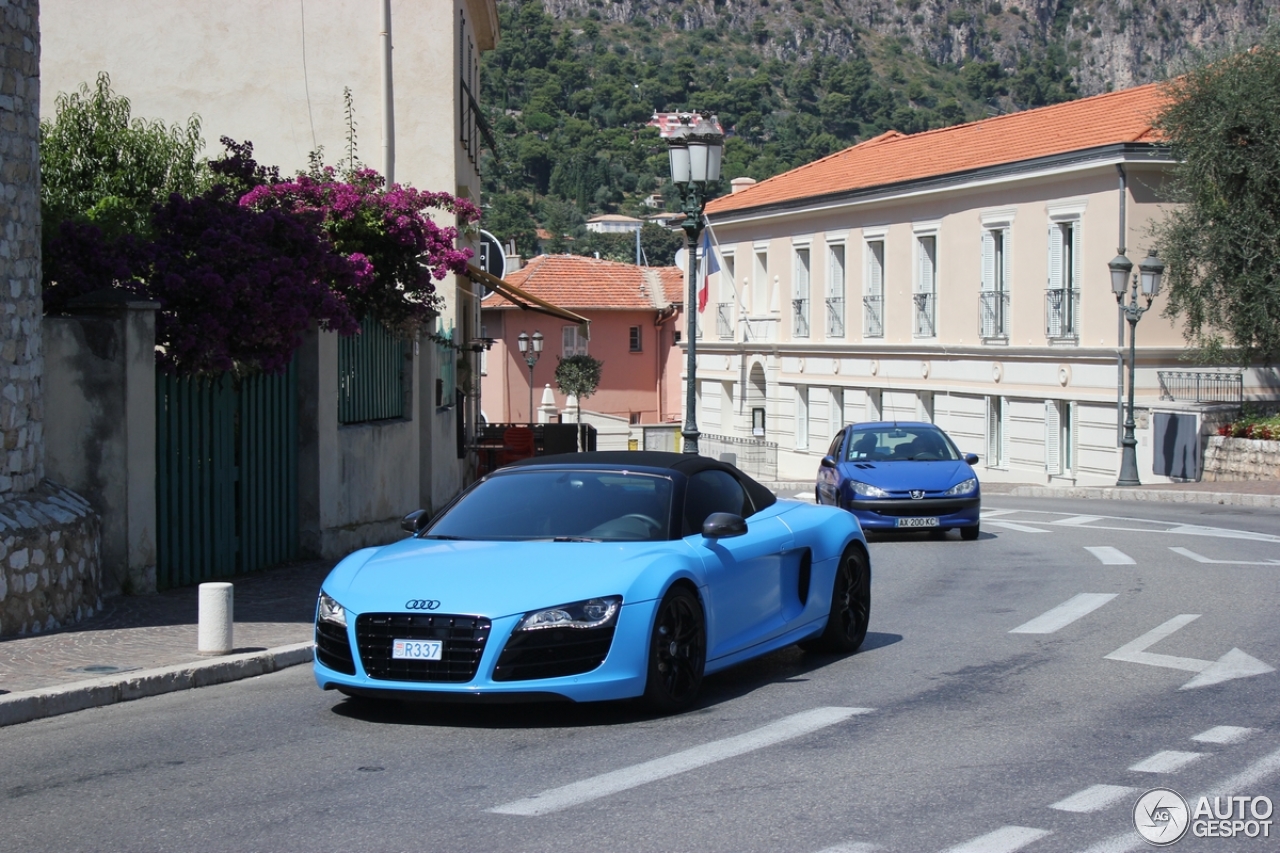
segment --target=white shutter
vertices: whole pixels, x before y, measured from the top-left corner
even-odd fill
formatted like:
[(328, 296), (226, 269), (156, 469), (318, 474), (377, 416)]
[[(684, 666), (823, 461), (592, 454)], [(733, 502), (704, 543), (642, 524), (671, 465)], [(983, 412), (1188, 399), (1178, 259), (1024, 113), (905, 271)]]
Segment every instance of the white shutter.
[(1079, 437), (1078, 405), (1076, 401), (1072, 401), (1068, 404), (1069, 432), (1067, 439), (1069, 446), (1068, 457), (1070, 461), (1071, 473), (1075, 473), (1079, 467), (1079, 461), (1078, 456), (1079, 448), (1078, 435)]
[(867, 393), (866, 420), (873, 422), (882, 420), (882, 393), (881, 389), (869, 389)]
[(996, 467), (1000, 461), (999, 452), (999, 407), (998, 398), (989, 396), (985, 398), (986, 404), (987, 452), (986, 467)]
[(1005, 227), (1002, 231), (1002, 251), (1001, 290), (1006, 294), (1011, 292), (1012, 282), (1011, 247), (1011, 227)]
[(844, 295), (845, 261), (845, 248), (843, 244), (837, 244), (830, 247), (829, 258), (827, 296), (836, 299), (842, 299)]
[(1062, 473), (1061, 466), (1061, 428), (1058, 404), (1056, 400), (1045, 400), (1045, 462), (1046, 472), (1051, 475), (1058, 475)]
[(867, 280), (868, 288), (867, 292), (869, 296), (878, 297), (883, 295), (883, 242), (878, 241), (869, 243), (868, 260), (868, 276)]
[(999, 421), (998, 425), (1000, 438), (999, 459), (1001, 467), (1010, 467), (1009, 406), (1008, 398), (1000, 397)]
[(994, 337), (997, 333), (997, 324), (998, 308), (995, 303), (996, 296), (995, 245), (994, 232), (988, 229), (983, 229), (981, 241), (981, 290), (983, 295), (980, 299), (980, 336), (984, 338)]
[(1072, 242), (1071, 249), (1072, 268), (1070, 272), (1070, 288), (1075, 291), (1080, 290), (1082, 279), (1082, 254), (1081, 249), (1082, 229), (1080, 220), (1076, 220), (1071, 223), (1071, 238)]
[(920, 421), (930, 423), (934, 422), (934, 394), (930, 391), (920, 391), (917, 395), (917, 417)]
[(1061, 226), (1056, 223), (1051, 223), (1049, 227), (1049, 234), (1048, 247), (1049, 251), (1048, 264), (1048, 289), (1054, 289), (1062, 287), (1063, 235)]
[(829, 390), (829, 408), (828, 412), (829, 428), (829, 437), (834, 438), (843, 426), (843, 416), (844, 394), (843, 389), (833, 388)]
[(808, 386), (796, 386), (795, 403), (795, 449), (807, 449), (808, 445)]

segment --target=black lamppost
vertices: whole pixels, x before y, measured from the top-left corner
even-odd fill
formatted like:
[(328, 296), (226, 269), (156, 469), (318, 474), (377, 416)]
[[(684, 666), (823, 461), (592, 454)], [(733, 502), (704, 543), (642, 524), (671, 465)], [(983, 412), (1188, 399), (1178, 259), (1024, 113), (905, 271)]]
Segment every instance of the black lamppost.
[(529, 371), (529, 424), (535, 421), (533, 405), (534, 393), (533, 374), (535, 365), (539, 359), (543, 348), (544, 337), (540, 331), (535, 330), (532, 337), (522, 330), (517, 339), (519, 351), (523, 355)]
[[(1122, 252), (1108, 264), (1110, 272), (1112, 289), (1119, 307), (1129, 324), (1130, 333), (1128, 412), (1124, 427), (1122, 458), (1117, 486), (1140, 486), (1136, 456), (1135, 409), (1136, 326), (1141, 317), (1150, 307), (1160, 288), (1165, 265), (1151, 249), (1147, 257), (1139, 264), (1139, 274), (1129, 279), (1133, 264)], [(1139, 279), (1142, 293), (1146, 302), (1145, 307), (1138, 304)], [(1126, 289), (1130, 290), (1130, 300), (1128, 305), (1123, 304)]]
[(708, 113), (682, 113), (677, 116), (679, 122), (668, 137), (672, 181), (681, 198), (681, 211), (684, 215), (682, 226), (686, 236), (688, 256), (687, 283), (688, 287), (686, 419), (683, 431), (683, 452), (697, 454), (699, 433), (696, 423), (696, 351), (697, 309), (696, 276), (698, 243), (704, 226), (703, 213), (707, 199), (708, 184), (719, 181), (724, 136), (716, 117)]

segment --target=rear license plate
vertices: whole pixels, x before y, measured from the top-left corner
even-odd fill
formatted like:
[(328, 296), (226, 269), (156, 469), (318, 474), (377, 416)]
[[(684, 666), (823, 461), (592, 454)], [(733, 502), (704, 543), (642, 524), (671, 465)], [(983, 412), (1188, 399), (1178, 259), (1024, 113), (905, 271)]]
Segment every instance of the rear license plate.
[(899, 528), (920, 528), (935, 527), (939, 526), (939, 519), (936, 517), (920, 517), (918, 518), (898, 518), (895, 525)]
[(392, 658), (397, 659), (438, 661), (442, 659), (442, 641), (428, 641), (401, 639), (394, 639), (392, 647)]

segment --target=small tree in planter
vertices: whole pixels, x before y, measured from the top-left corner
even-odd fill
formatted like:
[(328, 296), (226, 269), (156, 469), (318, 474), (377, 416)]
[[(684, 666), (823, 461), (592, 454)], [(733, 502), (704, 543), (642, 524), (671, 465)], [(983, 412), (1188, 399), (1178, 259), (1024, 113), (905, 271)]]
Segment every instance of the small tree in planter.
[(560, 391), (567, 395), (573, 395), (578, 401), (576, 416), (577, 423), (581, 425), (581, 401), (593, 394), (599, 385), (603, 363), (587, 354), (581, 354), (560, 359), (555, 372), (555, 378)]

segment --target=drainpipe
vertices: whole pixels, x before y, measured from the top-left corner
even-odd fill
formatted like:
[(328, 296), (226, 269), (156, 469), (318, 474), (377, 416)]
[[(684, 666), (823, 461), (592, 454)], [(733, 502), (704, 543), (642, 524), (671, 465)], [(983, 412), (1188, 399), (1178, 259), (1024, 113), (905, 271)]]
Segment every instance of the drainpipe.
[(382, 68), (383, 123), (383, 170), (388, 188), (394, 182), (395, 160), (394, 125), (394, 105), (392, 66), (391, 13), (391, 0), (382, 0), (381, 20)]
[(664, 403), (665, 391), (665, 368), (666, 364), (660, 343), (663, 330), (663, 326), (675, 318), (677, 313), (674, 306), (668, 306), (657, 313), (654, 323), (655, 329), (655, 364), (657, 380), (657, 423), (663, 423), (665, 415)]
[[(1117, 416), (1116, 447), (1122, 446), (1123, 426), (1124, 418), (1123, 413), (1124, 369), (1124, 330), (1125, 322), (1123, 310), (1118, 303), (1117, 308), (1118, 336), (1117, 355), (1117, 400), (1116, 410)], [(1127, 177), (1123, 164), (1116, 164), (1119, 180), (1119, 226), (1118, 255), (1124, 255), (1126, 250), (1126, 219)]]

